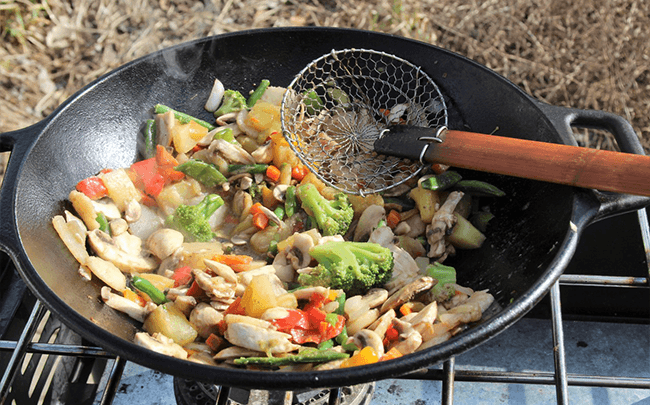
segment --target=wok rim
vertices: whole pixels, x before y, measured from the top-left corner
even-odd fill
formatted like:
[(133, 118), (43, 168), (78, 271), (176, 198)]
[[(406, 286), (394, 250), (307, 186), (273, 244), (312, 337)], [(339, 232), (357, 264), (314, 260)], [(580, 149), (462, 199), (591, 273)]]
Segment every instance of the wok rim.
[[(323, 27), (291, 27), (254, 29), (196, 39), (162, 49), (129, 62), (101, 76), (71, 96), (42, 121), (30, 127), (38, 130), (19, 162), (15, 177), (16, 184), (11, 184), (13, 221), (11, 225), (18, 246), (3, 246), (31, 291), (65, 324), (86, 339), (123, 358), (147, 367), (180, 377), (229, 386), (269, 389), (344, 386), (404, 375), (438, 363), (472, 348), (501, 332), (522, 317), (540, 301), (550, 288), (559, 278), (575, 251), (580, 233), (596, 215), (598, 208), (593, 199), (593, 192), (578, 192), (573, 195), (572, 222), (577, 225), (575, 230), (569, 230), (558, 247), (555, 257), (533, 285), (495, 316), (439, 345), (394, 360), (345, 369), (306, 372), (258, 371), (209, 366), (169, 357), (139, 346), (106, 330), (67, 305), (41, 278), (28, 257), (19, 233), (15, 210), (23, 165), (31, 149), (54, 121), (74, 103), (83, 101), (83, 96), (99, 85), (146, 59), (154, 58), (164, 52), (222, 38), (281, 30), (298, 32), (319, 31), (332, 33), (349, 32), (380, 37), (398, 38), (403, 41), (421, 43), (460, 57), (478, 66), (485, 67), (467, 58), (431, 44), (395, 35), (345, 28)], [(551, 121), (534, 99), (503, 77), (488, 69), (493, 74), (522, 93), (539, 111), (541, 118)], [(588, 207), (584, 211), (579, 206)]]

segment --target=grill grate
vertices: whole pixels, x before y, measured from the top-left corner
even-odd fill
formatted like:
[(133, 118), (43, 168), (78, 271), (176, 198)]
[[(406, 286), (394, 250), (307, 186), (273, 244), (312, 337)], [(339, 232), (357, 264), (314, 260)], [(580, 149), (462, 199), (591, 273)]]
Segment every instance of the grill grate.
[[(3, 375), (0, 381), (0, 405), (49, 403), (56, 404), (112, 404), (120, 390), (122, 376), (127, 362), (83, 340), (53, 317), (26, 289), (6, 255), (0, 254), (0, 366)], [(647, 311), (650, 307), (648, 256), (650, 249), (650, 231), (646, 210), (636, 212), (636, 229), (640, 229), (640, 236), (643, 254), (642, 273), (629, 276), (618, 274), (626, 266), (622, 262), (613, 275), (565, 274), (550, 290), (548, 303), (539, 305), (548, 307), (552, 327), (554, 372), (534, 371), (496, 371), (476, 370), (457, 366), (455, 358), (445, 361), (442, 366), (415, 372), (396, 380), (442, 381), (441, 402), (448, 405), (454, 403), (454, 391), (463, 383), (499, 383), (555, 386), (557, 404), (569, 404), (569, 386), (603, 387), (650, 390), (650, 374), (606, 376), (571, 373), (567, 370), (568, 361), (565, 351), (565, 328), (567, 319), (577, 316), (571, 309), (567, 314), (565, 291), (595, 289), (601, 294), (621, 290), (627, 296), (633, 291), (641, 291), (647, 307), (642, 308), (641, 318), (634, 314), (634, 323), (648, 324)], [(342, 395), (340, 389), (333, 389), (329, 395), (328, 404), (338, 404)], [(647, 369), (648, 347), (640, 347), (641, 370)], [(214, 402), (221, 405), (228, 401), (218, 394)], [(608, 318), (608, 314), (599, 313), (593, 318)], [(621, 319), (628, 320), (628, 311), (623, 311)], [(228, 393), (227, 388), (215, 392)], [(626, 237), (632, 231), (625, 229)], [(618, 316), (615, 311), (610, 318)]]

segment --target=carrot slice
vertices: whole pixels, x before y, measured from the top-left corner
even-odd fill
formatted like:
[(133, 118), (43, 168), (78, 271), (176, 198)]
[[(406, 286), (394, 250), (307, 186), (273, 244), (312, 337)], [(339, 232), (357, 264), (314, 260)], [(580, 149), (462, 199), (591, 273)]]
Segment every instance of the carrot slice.
[(391, 210), (387, 216), (386, 218), (386, 222), (388, 226), (392, 229), (394, 229), (398, 224), (401, 220), (401, 215), (398, 211), (394, 210)]
[(266, 172), (266, 176), (271, 180), (275, 182), (279, 180), (281, 172), (277, 167), (273, 165), (269, 165), (267, 168)]
[(269, 220), (266, 214), (262, 213), (257, 213), (253, 215), (253, 225), (257, 228), (261, 230), (265, 229), (268, 226)]

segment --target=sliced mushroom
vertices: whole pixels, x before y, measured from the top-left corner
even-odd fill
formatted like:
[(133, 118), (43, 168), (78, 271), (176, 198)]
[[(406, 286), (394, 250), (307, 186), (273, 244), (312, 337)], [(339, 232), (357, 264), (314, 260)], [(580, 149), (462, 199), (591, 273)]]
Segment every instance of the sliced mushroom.
[(393, 327), (397, 330), (398, 334), (397, 342), (391, 345), (391, 349), (394, 348), (404, 355), (412, 353), (417, 350), (422, 343), (422, 335), (412, 327), (410, 323), (402, 321), (396, 317), (392, 322)]
[(126, 205), (124, 216), (125, 220), (130, 223), (138, 221), (140, 218), (142, 213), (142, 209), (141, 205), (138, 201), (134, 200), (130, 200)]
[(263, 352), (252, 350), (237, 346), (231, 346), (220, 351), (213, 357), (215, 360), (220, 361), (229, 360), (241, 357), (257, 357), (265, 355)]
[(147, 348), (156, 352), (181, 359), (187, 359), (187, 352), (179, 345), (171, 339), (160, 333), (156, 333), (152, 336), (145, 332), (140, 332), (135, 334), (134, 342), (138, 345)]
[(225, 264), (212, 260), (208, 259), (204, 259), (204, 262), (207, 268), (217, 275), (223, 277), (226, 282), (234, 284), (238, 284), (238, 279), (236, 274), (232, 268)]
[(268, 142), (263, 145), (259, 147), (251, 153), (251, 155), (257, 163), (263, 164), (267, 164), (273, 162), (273, 148), (271, 142)]
[(396, 314), (395, 310), (391, 309), (382, 315), (372, 324), (368, 327), (381, 337), (383, 338), (386, 332), (392, 323), (392, 320), (396, 318)]
[(273, 188), (272, 193), (273, 197), (279, 202), (284, 202), (285, 200), (286, 193), (287, 189), (291, 186), (283, 184), (278, 184)]
[(271, 353), (285, 353), (299, 349), (301, 346), (291, 343), (291, 335), (273, 330), (242, 322), (229, 323), (223, 336), (232, 344), (260, 352)]
[(124, 275), (114, 264), (99, 257), (93, 256), (89, 256), (86, 260), (85, 264), (95, 276), (101, 280), (108, 286), (117, 291), (123, 291), (126, 287), (126, 278)]
[(219, 327), (219, 323), (224, 319), (223, 315), (220, 313), (209, 304), (201, 301), (192, 311), (189, 318), (190, 323), (196, 328), (198, 335), (205, 339), (209, 337), (211, 333), (216, 333)]
[(118, 219), (111, 220), (109, 223), (109, 227), (111, 235), (120, 235), (128, 231), (129, 227), (128, 223), (122, 218), (116, 218)]
[(453, 227), (457, 220), (457, 219), (453, 212), (465, 193), (455, 191), (451, 192), (443, 204), (435, 213), (429, 226), (427, 226), (426, 235), (428, 241), (430, 245), (430, 249), (428, 255), (430, 257), (440, 257), (445, 253), (446, 245), (444, 239), (447, 231)]
[(346, 325), (348, 333), (352, 335), (356, 334), (359, 331), (367, 327), (377, 320), (380, 314), (377, 309), (371, 309), (360, 314), (354, 313), (359, 316), (349, 318)]
[(353, 343), (359, 347), (359, 348), (370, 347), (374, 350), (378, 357), (381, 358), (384, 354), (384, 348), (383, 344), (382, 339), (378, 334), (371, 330), (367, 329), (362, 329), (356, 333), (353, 337)]
[(418, 295), (427, 291), (437, 284), (438, 281), (428, 276), (422, 276), (401, 288), (387, 299), (381, 307), (381, 312), (383, 313), (391, 309), (397, 308), (403, 304), (410, 301)]
[[(197, 304), (196, 298), (191, 296), (183, 295), (177, 295), (173, 300), (174, 302), (174, 306), (180, 310), (187, 318), (191, 313)], [(167, 298), (172, 300), (168, 291)]]
[(369, 205), (363, 212), (360, 217), (354, 232), (354, 241), (367, 241), (374, 229), (378, 227), (379, 222), (386, 218), (386, 213), (384, 207), (379, 205)]
[(89, 255), (88, 254), (85, 246), (87, 229), (84, 223), (73, 215), (66, 211), (66, 216), (71, 219), (66, 220), (63, 216), (59, 215), (55, 216), (52, 221), (53, 226), (61, 239), (74, 257), (80, 264), (84, 265)]
[(176, 123), (175, 117), (173, 111), (169, 111), (162, 114), (157, 114), (154, 119), (156, 126), (156, 142), (161, 145), (166, 147), (171, 146), (172, 140), (172, 129)]
[(112, 293), (109, 287), (103, 286), (100, 291), (101, 297), (105, 304), (114, 309), (128, 315), (137, 321), (144, 322), (146, 314), (145, 308), (133, 301), (116, 294)]
[(240, 146), (234, 144), (222, 139), (214, 139), (208, 148), (209, 153), (213, 153), (216, 151), (222, 154), (224, 158), (232, 162), (247, 164), (255, 164), (255, 160), (249, 153)]
[(303, 233), (294, 235), (292, 247), (286, 251), (286, 257), (291, 263), (293, 268), (297, 270), (309, 266), (312, 259), (308, 251), (314, 246), (314, 242), (311, 237)]
[(173, 254), (177, 249), (181, 247), (184, 241), (184, 237), (182, 233), (173, 229), (167, 228), (162, 228), (152, 233), (146, 241), (146, 248), (157, 257), (162, 260)]
[(295, 278), (296, 273), (292, 265), (287, 258), (287, 251), (284, 251), (277, 254), (274, 259), (272, 265), (274, 267), (276, 275), (284, 282), (293, 282)]
[(158, 262), (154, 259), (150, 257), (145, 257), (141, 255), (133, 255), (126, 252), (120, 248), (113, 238), (103, 231), (97, 229), (88, 233), (88, 239), (91, 246), (98, 256), (103, 259), (111, 262), (121, 270), (130, 273), (137, 272), (144, 273), (154, 271), (158, 266)]
[(216, 299), (225, 299), (233, 297), (235, 293), (232, 287), (232, 284), (226, 282), (224, 278), (219, 276), (215, 277), (212, 277), (205, 272), (198, 269), (193, 269), (192, 273), (199, 287), (204, 290), (209, 297)]

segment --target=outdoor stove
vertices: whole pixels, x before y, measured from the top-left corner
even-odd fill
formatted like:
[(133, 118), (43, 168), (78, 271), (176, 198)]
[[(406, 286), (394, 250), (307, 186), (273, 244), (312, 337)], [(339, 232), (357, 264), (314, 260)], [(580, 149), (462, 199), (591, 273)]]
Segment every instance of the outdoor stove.
[(646, 211), (642, 210), (598, 222), (587, 229), (568, 269), (544, 300), (527, 316), (496, 337), (465, 353), (429, 369), (415, 371), (409, 375), (357, 386), (294, 392), (246, 390), (203, 384), (172, 377), (128, 362), (84, 340), (48, 312), (28, 291), (7, 256), (0, 253), (0, 371), (0, 404), (115, 404), (284, 404), (452, 404), (511, 403), (650, 404), (650, 299), (648, 255), (650, 251), (650, 231)]

